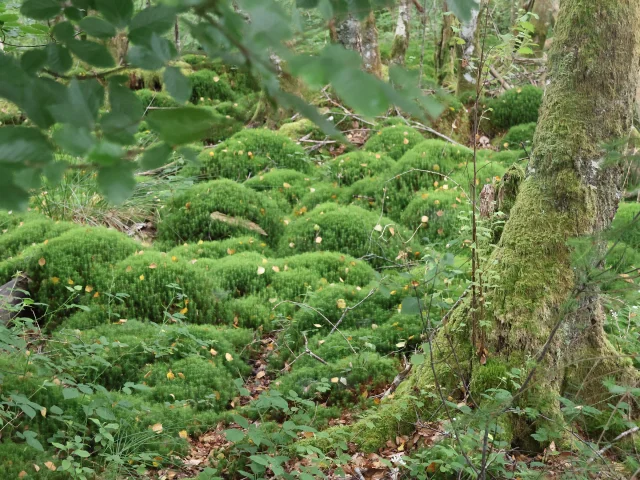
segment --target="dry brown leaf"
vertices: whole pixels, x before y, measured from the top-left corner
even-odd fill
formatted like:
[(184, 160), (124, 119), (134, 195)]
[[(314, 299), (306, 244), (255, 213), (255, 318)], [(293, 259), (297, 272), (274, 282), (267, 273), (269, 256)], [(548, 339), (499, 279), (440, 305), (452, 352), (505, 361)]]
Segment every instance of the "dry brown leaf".
[(38, 261), (38, 263), (40, 266), (44, 266), (46, 264), (46, 260), (44, 258), (40, 258)]
[(53, 462), (49, 461), (47, 462), (45, 462), (44, 465), (51, 471), (56, 471), (57, 469), (57, 468)]
[(163, 427), (161, 423), (156, 423), (150, 427), (151, 430), (156, 433), (160, 433), (163, 431)]

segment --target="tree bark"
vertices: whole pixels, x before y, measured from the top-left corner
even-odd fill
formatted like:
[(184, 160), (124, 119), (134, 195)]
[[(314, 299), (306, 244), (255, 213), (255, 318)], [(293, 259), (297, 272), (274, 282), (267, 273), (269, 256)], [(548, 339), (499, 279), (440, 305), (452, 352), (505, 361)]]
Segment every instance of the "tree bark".
[(394, 40), (391, 51), (391, 63), (398, 65), (404, 66), (406, 54), (409, 45), (410, 37), (410, 0), (399, 0), (396, 25)]
[[(448, 15), (443, 15), (443, 21), (435, 54), (435, 62), (438, 84), (453, 91), (456, 91), (456, 84), (457, 80), (455, 71), (456, 59), (456, 46), (454, 40), (454, 35), (453, 28), (457, 23), (456, 17), (450, 14)], [(446, 0), (443, 0), (443, 13), (449, 12)]]
[(458, 45), (457, 57), (459, 58), (459, 64), (457, 70), (457, 78), (456, 93), (460, 94), (467, 91), (475, 91), (477, 70), (476, 59), (479, 53), (479, 34), (481, 30), (479, 23), (481, 17), (479, 8), (471, 10), (471, 18), (460, 26), (460, 38), (464, 40), (464, 44)]
[(180, 34), (179, 22), (178, 18), (176, 18), (174, 26), (174, 41), (177, 52), (180, 53), (181, 49)]
[[(580, 405), (615, 404), (617, 400), (602, 384), (604, 378), (613, 378), (617, 384), (637, 386), (640, 377), (629, 359), (621, 357), (610, 344), (603, 329), (604, 314), (597, 286), (586, 282), (584, 271), (572, 262), (572, 250), (567, 241), (594, 235), (592, 242), (598, 248), (597, 235), (611, 224), (620, 196), (621, 168), (604, 164), (603, 144), (629, 137), (639, 69), (640, 4), (637, 0), (563, 0), (549, 57), (549, 82), (539, 117), (530, 164), (498, 244), (482, 268), (491, 284), (473, 300), (470, 294), (455, 307), (433, 339), (426, 360), (370, 418), (357, 422), (349, 431), (349, 437), (367, 451), (377, 449), (401, 430), (412, 429), (418, 418), (429, 418), (437, 412), (442, 415), (441, 404), (424, 395), (435, 390), (437, 398), (468, 402), (470, 393), (477, 403), (489, 388), (510, 388), (514, 397), (511, 407), (531, 408), (539, 412), (535, 419), (503, 412), (497, 419), (505, 428), (505, 435), (516, 446), (536, 450), (543, 446), (530, 436), (543, 426), (558, 431), (565, 424), (558, 399), (563, 395)], [(524, 390), (506, 386), (502, 379), (515, 368), (523, 372)]]
[(378, 32), (376, 26), (374, 12), (370, 12), (367, 18), (360, 22), (357, 18), (350, 14), (346, 18), (335, 25), (336, 35), (338, 42), (348, 49), (360, 53), (365, 70), (370, 73), (379, 77), (382, 77), (382, 66), (379, 48), (378, 37)]

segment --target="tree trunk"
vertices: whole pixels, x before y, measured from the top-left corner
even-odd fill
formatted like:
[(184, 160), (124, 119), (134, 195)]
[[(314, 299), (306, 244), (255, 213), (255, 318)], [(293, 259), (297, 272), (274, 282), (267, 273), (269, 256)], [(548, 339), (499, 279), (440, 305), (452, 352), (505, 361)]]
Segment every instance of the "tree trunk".
[(382, 77), (382, 66), (379, 49), (378, 38), (378, 33), (375, 22), (375, 16), (373, 12), (370, 12), (369, 16), (362, 22), (350, 14), (335, 26), (337, 41), (346, 48), (360, 53), (366, 71), (379, 77)]
[[(509, 388), (503, 381), (515, 367), (523, 372), (524, 390), (512, 388), (513, 407), (530, 408), (540, 413), (534, 418), (504, 413), (498, 418), (512, 444), (532, 450), (542, 446), (530, 436), (542, 427), (560, 431), (565, 424), (559, 404), (560, 395), (571, 399), (579, 405), (615, 404), (617, 400), (602, 384), (603, 379), (612, 378), (619, 384), (636, 386), (640, 377), (628, 358), (619, 356), (607, 339), (603, 328), (604, 314), (597, 287), (586, 282), (584, 272), (572, 262), (568, 241), (597, 234), (611, 225), (620, 195), (621, 168), (604, 164), (603, 144), (629, 137), (639, 69), (640, 3), (636, 0), (563, 0), (549, 57), (549, 80), (538, 122), (527, 177), (521, 185), (499, 243), (482, 268), (491, 285), (477, 295), (474, 306), (471, 294), (458, 304), (433, 339), (426, 359), (370, 419), (365, 418), (350, 429), (351, 438), (366, 450), (377, 449), (400, 431), (412, 428), (418, 418), (429, 418), (437, 412), (442, 415), (441, 403), (424, 396), (435, 389), (439, 398), (467, 402), (469, 392), (478, 403), (489, 388)], [(598, 247), (598, 240), (589, 241)]]
[(480, 8), (471, 10), (471, 18), (460, 26), (460, 37), (465, 43), (458, 45), (457, 57), (459, 58), (459, 64), (457, 70), (457, 80), (456, 93), (460, 94), (467, 91), (475, 91), (476, 87), (476, 79), (477, 71), (476, 58), (479, 54), (479, 34), (481, 30), (479, 23), (481, 17), (480, 12)]
[(177, 17), (174, 26), (174, 41), (177, 52), (180, 53), (181, 48), (180, 35), (179, 21)]
[(535, 28), (532, 38), (533, 42), (537, 44), (537, 48), (540, 52), (544, 50), (549, 31), (554, 25), (557, 17), (559, 6), (559, 0), (536, 0), (532, 8), (532, 12), (536, 14), (538, 18), (532, 17), (530, 20)]
[[(454, 35), (453, 28), (457, 23), (456, 17), (450, 14), (448, 15), (443, 15), (443, 20), (435, 55), (436, 55), (435, 62), (438, 84), (455, 92), (457, 79), (455, 74), (456, 56), (456, 46), (454, 40)], [(443, 13), (449, 12), (446, 0), (443, 0)]]
[(406, 54), (409, 45), (410, 35), (410, 0), (400, 0), (398, 8), (396, 27), (394, 39), (391, 51), (391, 63), (398, 65), (404, 66)]

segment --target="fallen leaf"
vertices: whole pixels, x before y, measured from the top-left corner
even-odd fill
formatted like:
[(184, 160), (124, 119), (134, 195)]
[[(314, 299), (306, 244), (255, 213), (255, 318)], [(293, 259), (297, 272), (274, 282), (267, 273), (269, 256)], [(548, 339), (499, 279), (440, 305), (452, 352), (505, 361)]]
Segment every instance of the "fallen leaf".
[(152, 263), (147, 267), (150, 269), (155, 269), (157, 268), (157, 264), (156, 263)]
[(45, 407), (43, 407), (40, 411), (42, 417), (46, 417), (47, 413), (47, 408)]
[(216, 356), (218, 353), (215, 349), (211, 348), (209, 351), (212, 356)]
[(257, 379), (263, 378), (265, 375), (266, 374), (265, 371), (261, 371), (257, 373), (256, 376)]
[(229, 353), (225, 353), (225, 357), (227, 361), (231, 362), (233, 360), (233, 356)]
[(56, 471), (57, 469), (57, 468), (53, 462), (49, 461), (47, 462), (45, 462), (44, 465), (51, 471)]
[(273, 265), (272, 270), (277, 273), (278, 272), (280, 272), (280, 268), (278, 266), (274, 266)]
[(322, 243), (322, 237), (317, 237), (315, 241), (318, 244)]
[(186, 430), (183, 430), (179, 432), (179, 437), (183, 439), (187, 439), (188, 438), (188, 434)]
[(346, 302), (344, 299), (338, 299), (336, 303), (338, 308), (340, 309), (344, 309), (347, 307)]
[(264, 267), (260, 266), (259, 266), (257, 270), (257, 274), (260, 275), (264, 274), (266, 270), (265, 269)]
[(163, 427), (161, 423), (156, 423), (150, 427), (152, 431), (156, 433), (160, 433), (163, 431)]
[(38, 263), (40, 266), (44, 266), (46, 264), (46, 260), (44, 258), (40, 258), (38, 261)]
[(170, 380), (174, 380), (175, 378), (175, 376), (171, 370), (169, 370), (169, 371), (166, 375), (166, 377)]
[(339, 377), (335, 377), (331, 378), (331, 383), (337, 383), (335, 384), (339, 383), (340, 380)]

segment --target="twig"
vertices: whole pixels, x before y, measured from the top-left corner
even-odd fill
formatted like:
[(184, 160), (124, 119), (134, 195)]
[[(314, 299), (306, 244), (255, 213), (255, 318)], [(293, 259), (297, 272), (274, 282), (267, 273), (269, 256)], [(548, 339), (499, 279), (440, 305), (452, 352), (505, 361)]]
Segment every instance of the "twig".
[(497, 79), (505, 90), (509, 90), (513, 88), (513, 86), (508, 83), (493, 66), (489, 66), (489, 71), (494, 78)]
[(331, 335), (335, 331), (344, 319), (349, 312), (355, 309), (363, 303), (374, 294), (375, 294), (378, 288), (373, 288), (363, 299), (354, 305), (350, 307), (346, 307), (343, 312), (340, 318), (333, 327), (330, 333)]
[(588, 460), (588, 464), (589, 463), (593, 462), (597, 456), (600, 456), (612, 447), (614, 443), (615, 443), (622, 439), (639, 431), (640, 430), (640, 426), (636, 426), (620, 434), (612, 440), (609, 444), (597, 451), (595, 455)]
[(405, 366), (404, 370), (397, 375), (387, 390), (383, 393), (382, 398), (386, 398), (394, 392), (400, 384), (409, 374), (412, 368), (412, 364), (405, 359)]

